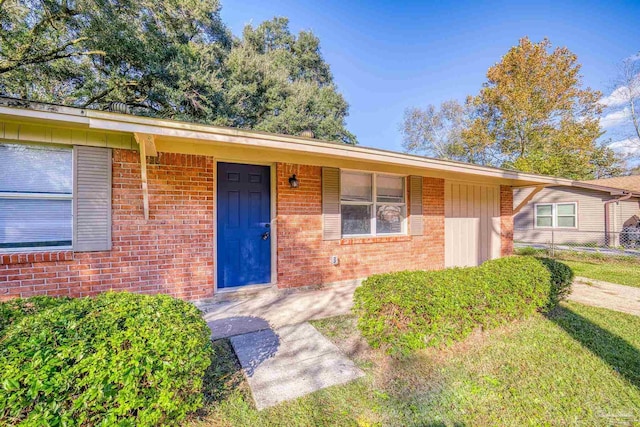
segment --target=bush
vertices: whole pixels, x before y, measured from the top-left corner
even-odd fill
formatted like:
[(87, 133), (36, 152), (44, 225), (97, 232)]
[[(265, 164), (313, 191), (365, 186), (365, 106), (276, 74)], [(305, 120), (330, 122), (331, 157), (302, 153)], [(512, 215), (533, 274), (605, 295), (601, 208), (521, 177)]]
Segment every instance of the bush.
[[(552, 289), (552, 274), (545, 263), (533, 257), (510, 257), (489, 261), (478, 267), (448, 269), (437, 271), (409, 271), (387, 274), (375, 275), (365, 280), (354, 294), (354, 311), (358, 316), (358, 327), (372, 347), (383, 347), (390, 352), (407, 352), (414, 349), (448, 344), (466, 337), (477, 327), (492, 327), (551, 307)], [(556, 274), (563, 283), (565, 277), (560, 267), (555, 266)]]
[(7, 328), (0, 349), (0, 424), (33, 426), (50, 425), (123, 425), (127, 426), (174, 425), (188, 413), (202, 406), (202, 379), (211, 357), (210, 332), (195, 305), (166, 296), (151, 296), (123, 293), (107, 293), (94, 298), (73, 299), (25, 317)]
[(546, 253), (546, 249), (538, 249), (533, 247), (527, 246), (519, 248), (515, 248), (515, 253), (518, 255), (529, 256), (538, 255)]
[(16, 299), (0, 303), (0, 338), (4, 333), (5, 329), (17, 322), (27, 315), (32, 315), (44, 310), (58, 305), (67, 303), (69, 298), (62, 297), (38, 296), (25, 299)]
[(551, 287), (547, 309), (550, 309), (556, 306), (560, 301), (565, 299), (570, 294), (574, 276), (573, 270), (564, 263), (548, 258), (540, 258), (540, 262), (542, 262), (549, 271), (551, 275)]

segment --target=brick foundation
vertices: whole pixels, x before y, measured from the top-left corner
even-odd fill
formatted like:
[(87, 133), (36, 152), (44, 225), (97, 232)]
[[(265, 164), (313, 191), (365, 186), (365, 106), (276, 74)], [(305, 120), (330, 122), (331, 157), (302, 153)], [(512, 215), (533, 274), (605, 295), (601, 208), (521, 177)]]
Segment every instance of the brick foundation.
[[(322, 218), (321, 167), (302, 165), (277, 164), (278, 256), (278, 285), (283, 288), (321, 284), (366, 277), (372, 274), (409, 269), (438, 269), (444, 267), (444, 180), (429, 178), (423, 179), (423, 210), (425, 235), (419, 236), (379, 237), (347, 239), (326, 242), (322, 236)], [(287, 181), (294, 170), (300, 182), (299, 188), (292, 189)], [(334, 254), (340, 261), (335, 267), (329, 260)]]
[(70, 251), (3, 255), (0, 259), (0, 300), (39, 294), (77, 296), (91, 295), (110, 290), (149, 293), (164, 293), (186, 299), (210, 297), (213, 293), (213, 256), (214, 158), (201, 156), (160, 153), (157, 158), (149, 158), (148, 173), (150, 205), (150, 218), (147, 222), (143, 218), (139, 154), (130, 150), (114, 150), (113, 159), (112, 220), (112, 250), (107, 252), (74, 253)]

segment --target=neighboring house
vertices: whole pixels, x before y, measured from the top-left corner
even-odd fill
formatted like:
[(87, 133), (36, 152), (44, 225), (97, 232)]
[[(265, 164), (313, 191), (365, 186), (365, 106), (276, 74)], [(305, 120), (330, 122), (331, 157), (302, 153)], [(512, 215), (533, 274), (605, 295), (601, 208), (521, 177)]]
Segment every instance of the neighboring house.
[(631, 184), (638, 182), (636, 176), (576, 182), (569, 185), (519, 189), (514, 189), (514, 238), (516, 242), (548, 244), (548, 243), (593, 246), (615, 246), (636, 247), (640, 244), (640, 188)]
[(620, 189), (637, 193), (640, 193), (640, 175), (629, 175), (631, 176), (626, 176), (607, 178), (584, 181), (581, 182), (589, 184), (599, 185), (608, 187)]
[(215, 293), (245, 286), (274, 285), (283, 288), (355, 281), (376, 273), (410, 269), (439, 269), (448, 266), (474, 265), (512, 252), (512, 186), (567, 185), (570, 181), (313, 139), (194, 124), (0, 98), (0, 299), (41, 294), (83, 296), (110, 290), (168, 294), (190, 300), (212, 297)]

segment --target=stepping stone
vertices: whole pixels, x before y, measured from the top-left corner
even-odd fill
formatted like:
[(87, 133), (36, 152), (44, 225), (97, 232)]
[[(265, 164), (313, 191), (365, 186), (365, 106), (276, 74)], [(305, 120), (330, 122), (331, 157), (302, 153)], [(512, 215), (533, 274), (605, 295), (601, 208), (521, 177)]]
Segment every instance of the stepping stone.
[(365, 374), (331, 342), (308, 323), (280, 327), (274, 331), (269, 329), (231, 337), (230, 340), (247, 378), (258, 411), (285, 401), (294, 399), (324, 388), (348, 382)]

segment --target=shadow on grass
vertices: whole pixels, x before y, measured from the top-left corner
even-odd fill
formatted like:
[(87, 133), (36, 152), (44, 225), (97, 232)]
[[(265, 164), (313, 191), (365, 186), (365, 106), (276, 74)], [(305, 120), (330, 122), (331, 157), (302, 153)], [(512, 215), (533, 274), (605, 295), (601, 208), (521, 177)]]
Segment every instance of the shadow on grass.
[(218, 402), (222, 401), (235, 390), (244, 385), (244, 378), (241, 366), (234, 352), (229, 339), (221, 339), (213, 342), (213, 354), (211, 364), (205, 373), (203, 387), (205, 408)]
[(614, 370), (628, 380), (631, 384), (640, 390), (640, 351), (623, 338), (595, 324), (588, 319), (568, 308), (563, 306), (559, 306), (549, 313), (548, 318), (559, 326), (585, 348), (605, 362)]

